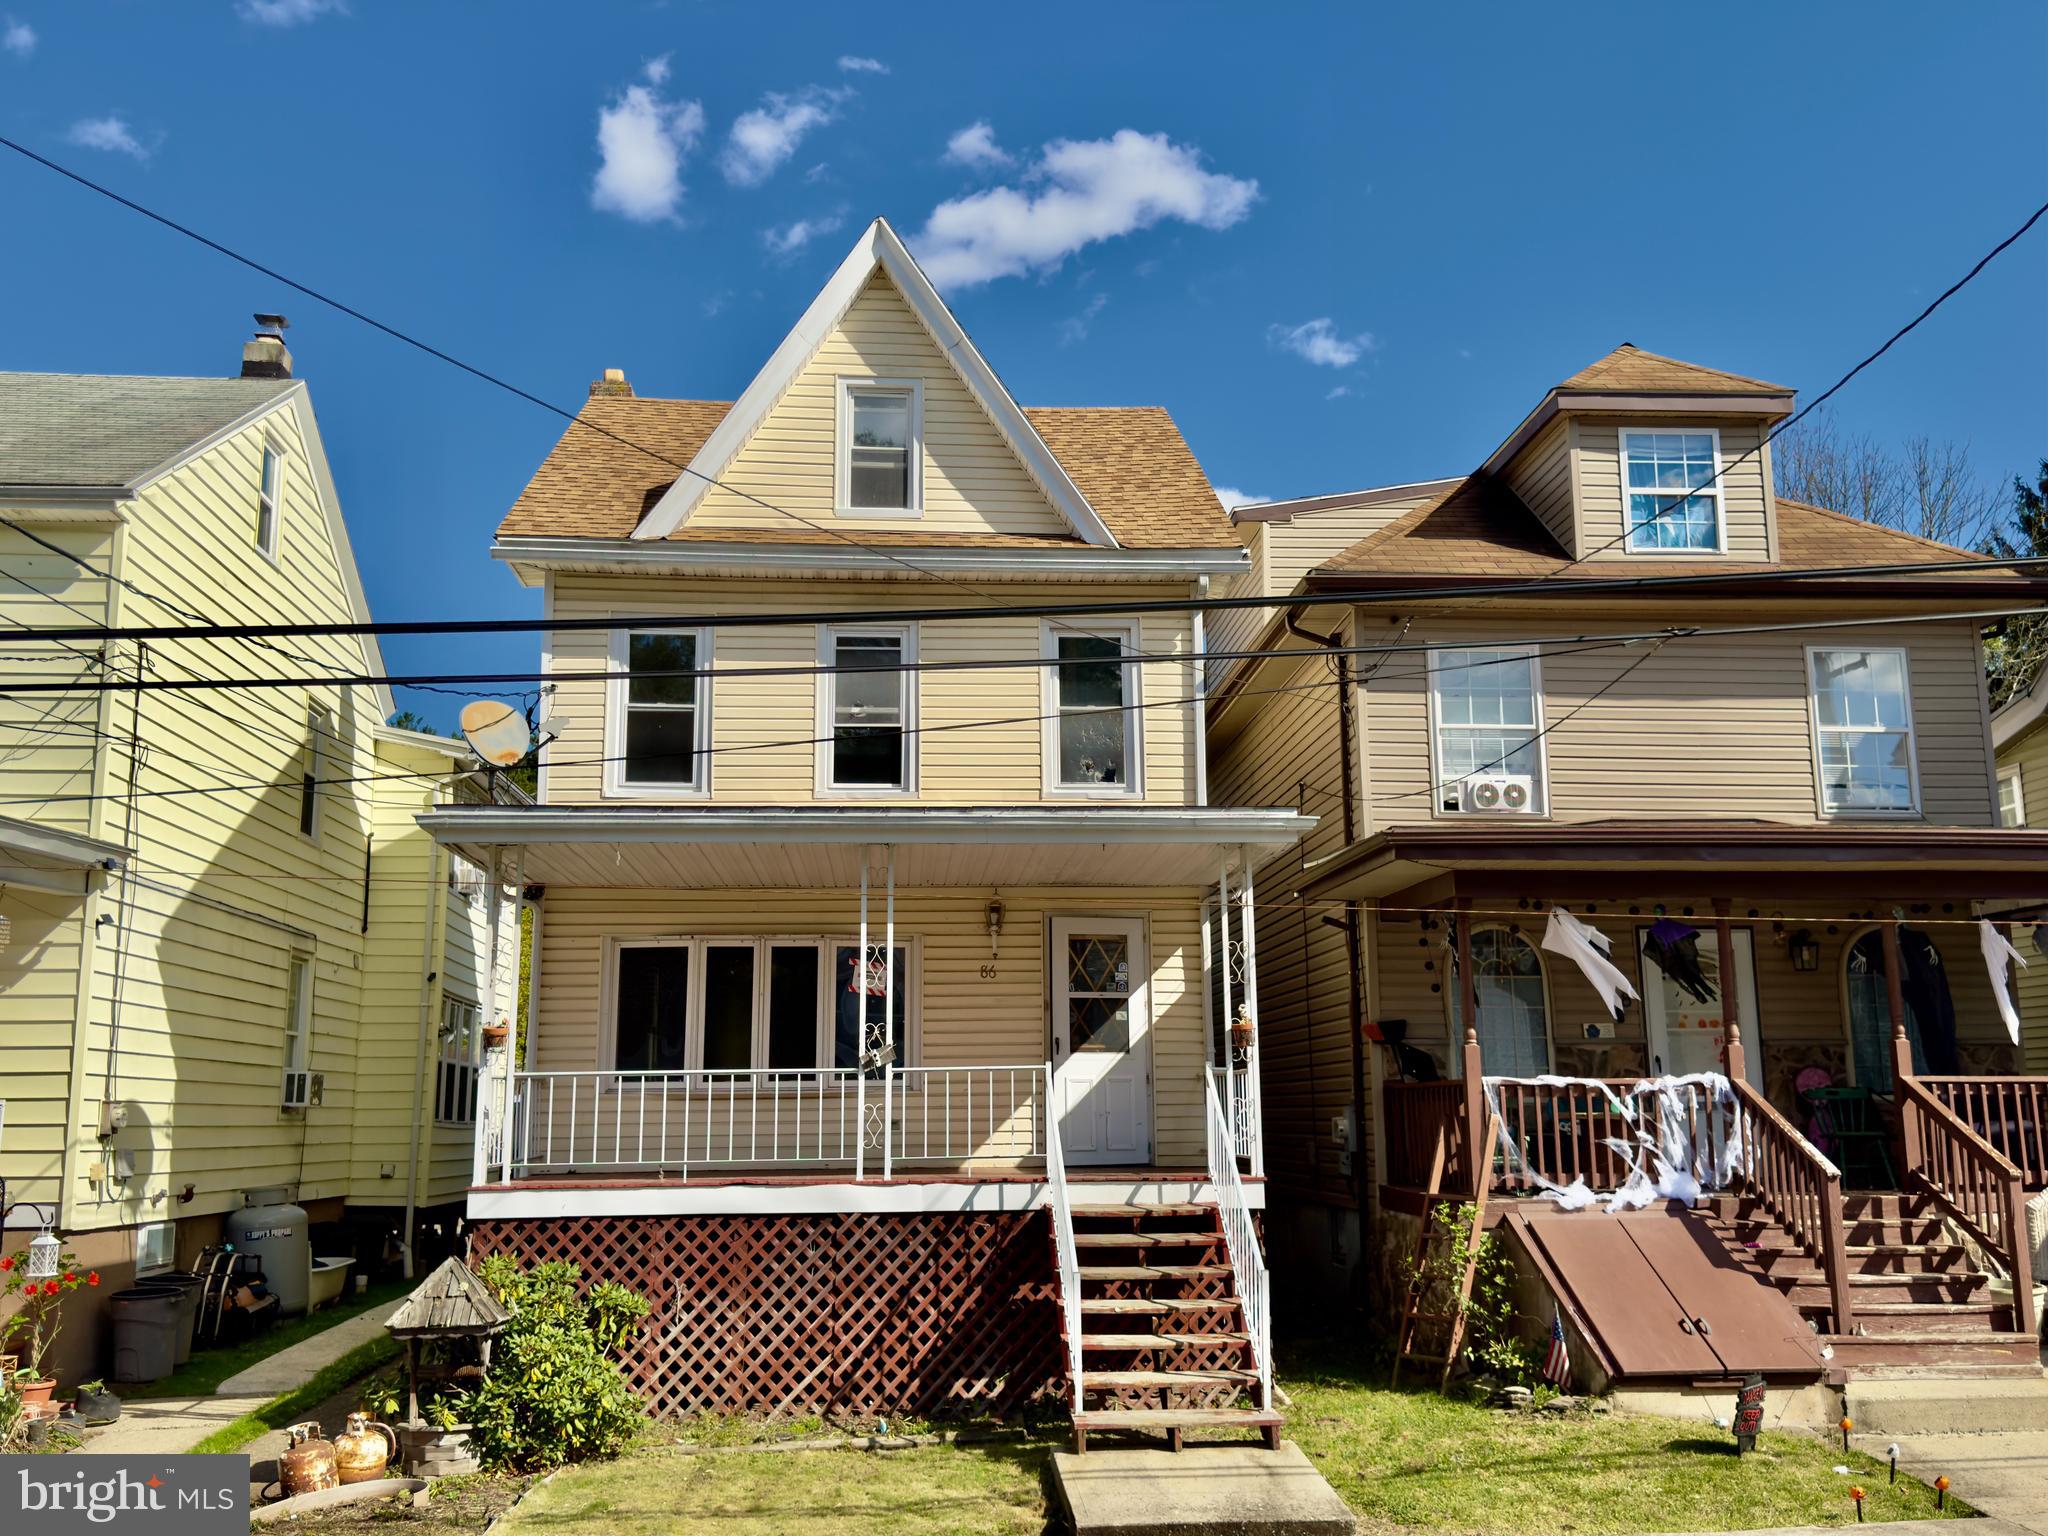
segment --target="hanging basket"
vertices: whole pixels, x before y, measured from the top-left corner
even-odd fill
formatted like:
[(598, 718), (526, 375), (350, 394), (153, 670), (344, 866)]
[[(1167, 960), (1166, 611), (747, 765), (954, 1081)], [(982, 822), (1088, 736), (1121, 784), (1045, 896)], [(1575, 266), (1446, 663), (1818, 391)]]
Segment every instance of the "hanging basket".
[(493, 1024), (483, 1027), (482, 1036), (486, 1049), (502, 1047), (508, 1042), (510, 1034), (509, 1026), (505, 1024)]
[(1255, 1042), (1256, 1032), (1254, 1022), (1249, 1017), (1240, 1017), (1230, 1024), (1230, 1039), (1233, 1049), (1241, 1051), (1249, 1051)]

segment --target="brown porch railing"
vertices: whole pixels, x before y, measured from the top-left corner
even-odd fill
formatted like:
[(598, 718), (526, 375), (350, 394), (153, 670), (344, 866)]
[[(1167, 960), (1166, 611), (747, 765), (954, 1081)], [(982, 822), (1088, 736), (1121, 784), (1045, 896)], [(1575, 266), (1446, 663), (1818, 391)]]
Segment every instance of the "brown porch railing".
[(1386, 1123), (1387, 1167), (1384, 1182), (1394, 1188), (1426, 1190), (1439, 1133), (1445, 1137), (1446, 1160), (1439, 1186), (1440, 1193), (1466, 1198), (1475, 1193), (1466, 1128), (1464, 1084), (1456, 1081), (1417, 1083), (1397, 1081), (1384, 1084), (1383, 1100)]
[(1968, 1123), (1922, 1080), (1901, 1069), (1894, 1074), (1910, 1181), (1934, 1195), (1952, 1221), (1963, 1227), (2013, 1279), (2013, 1332), (2030, 1335), (2036, 1332), (2031, 1255), (2026, 1241), (2025, 1182), (2021, 1168)]
[(1914, 1077), (1914, 1081), (2018, 1168), (2028, 1189), (2048, 1188), (2048, 1076), (1934, 1077)]
[(1750, 1168), (1743, 1181), (1745, 1191), (1760, 1199), (1797, 1242), (1802, 1252), (1819, 1266), (1828, 1286), (1835, 1334), (1848, 1334), (1853, 1329), (1853, 1303), (1847, 1259), (1840, 1172), (1759, 1092), (1745, 1080), (1736, 1079), (1734, 1086), (1742, 1112)]

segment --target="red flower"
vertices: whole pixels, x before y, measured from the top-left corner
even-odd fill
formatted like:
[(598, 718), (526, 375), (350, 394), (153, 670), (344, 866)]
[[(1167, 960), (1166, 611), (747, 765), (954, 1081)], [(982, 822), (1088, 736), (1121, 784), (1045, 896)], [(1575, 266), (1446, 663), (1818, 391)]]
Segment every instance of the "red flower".
[(11, 1257), (0, 1256), (0, 1272), (6, 1272), (10, 1271), (14, 1268), (15, 1260)]
[(45, 1295), (55, 1295), (59, 1293), (60, 1287), (58, 1282), (55, 1279), (44, 1282), (43, 1291)]
[(100, 1286), (101, 1278), (96, 1270), (89, 1273), (86, 1278), (86, 1285), (94, 1287)]

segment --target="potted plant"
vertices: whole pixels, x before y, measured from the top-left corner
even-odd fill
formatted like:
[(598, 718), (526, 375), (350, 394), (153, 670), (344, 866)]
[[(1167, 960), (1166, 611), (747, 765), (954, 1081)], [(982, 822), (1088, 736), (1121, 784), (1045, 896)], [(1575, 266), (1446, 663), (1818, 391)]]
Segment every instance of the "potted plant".
[(77, 1389), (75, 1412), (81, 1422), (88, 1425), (101, 1425), (113, 1423), (119, 1419), (122, 1409), (121, 1399), (106, 1388), (103, 1380), (93, 1380), (81, 1384)]
[(485, 1025), (482, 1031), (483, 1042), (486, 1048), (502, 1047), (508, 1042), (510, 1035), (509, 1021), (501, 1021)]
[(22, 1353), (11, 1384), (25, 1406), (50, 1403), (57, 1381), (44, 1372), (43, 1365), (61, 1329), (63, 1298), (82, 1286), (99, 1286), (99, 1273), (82, 1269), (70, 1253), (59, 1250), (55, 1256), (55, 1274), (31, 1276), (30, 1251), (47, 1240), (47, 1233), (30, 1248), (0, 1258), (0, 1298), (19, 1298), (19, 1309), (5, 1321), (0, 1343), (20, 1342)]

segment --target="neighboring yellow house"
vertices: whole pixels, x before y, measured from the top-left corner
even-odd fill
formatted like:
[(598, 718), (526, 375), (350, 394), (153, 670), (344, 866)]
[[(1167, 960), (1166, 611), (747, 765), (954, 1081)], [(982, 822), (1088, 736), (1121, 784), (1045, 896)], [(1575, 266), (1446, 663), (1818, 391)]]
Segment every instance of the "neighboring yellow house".
[[(1162, 1214), (1233, 1223), (1233, 1259), (1172, 1274), (1213, 1300), (1151, 1307), (1132, 1289), (1127, 1315), (1215, 1325), (1242, 1301), (1250, 1316), (1221, 1349), (1239, 1354), (1264, 1322), (1248, 1211), (1260, 1204), (1257, 1124), (1241, 1072), (1218, 1085), (1225, 1008), (1256, 987), (1256, 960), (1236, 944), (1231, 981), (1203, 905), (1313, 824), (1287, 804), (1222, 811), (1205, 795), (1200, 619), (1171, 607), (1246, 569), (1245, 550), (1174, 423), (1160, 408), (1031, 409), (1015, 403), (886, 223), (876, 222), (736, 402), (642, 399), (610, 372), (505, 519), (493, 553), (544, 595), (551, 697), (537, 806), (452, 807), (425, 818), (437, 838), (540, 884), (532, 1024), (510, 1114), (485, 1127), (469, 1209), (480, 1249), (572, 1258), (644, 1288), (656, 1306), (636, 1368), (656, 1407), (933, 1407), (963, 1397), (1023, 1398), (1060, 1369), (1062, 1328), (1043, 1300), (1056, 1272), (1043, 1212), (1112, 1203), (1126, 1227)], [(1093, 1266), (1069, 1276), (1067, 1294), (1102, 1298)], [(1133, 1386), (1182, 1406), (1180, 1377)], [(1108, 609), (1065, 618), (1035, 608), (1080, 603)]]
[[(1259, 879), (1264, 1104), (1276, 1263), (1330, 1295), (1358, 1294), (1390, 1229), (1375, 1218), (1419, 1206), (1438, 1126), (1456, 1125), (1453, 1165), (1485, 1127), (1454, 1080), (1468, 1071), (1462, 1019), (1474, 987), (1479, 1076), (1525, 1083), (1549, 1074), (1621, 1081), (1726, 1068), (1726, 1018), (1738, 1020), (1744, 1080), (1802, 1130), (1814, 1115), (1802, 1089), (1871, 1090), (1889, 1116), (1895, 1017), (1886, 982), (1888, 944), (1899, 939), (1916, 1076), (2006, 1073), (2017, 1066), (1978, 945), (1977, 904), (2038, 896), (2048, 837), (1999, 829), (1976, 611), (2038, 601), (2044, 584), (1989, 559), (1778, 496), (1766, 437), (1795, 407), (1791, 389), (1623, 347), (1547, 391), (1479, 470), (1451, 479), (1237, 510), (1253, 567), (1235, 591), (1275, 598), (1279, 609), (1215, 622), (1230, 648), (1278, 648), (1282, 654), (1220, 665), (1208, 713), (1211, 787), (1219, 803), (1298, 802), (1319, 824)], [(1553, 907), (1601, 930), (1641, 1000), (1609, 1008), (1577, 964), (1543, 943)], [(1652, 959), (1665, 941), (1697, 948), (1710, 1002), (1686, 994)], [(1574, 1152), (1574, 1114), (1551, 1105), (1544, 1133)], [(1886, 1173), (1874, 1155), (1848, 1170), (1864, 1186)]]
[[(411, 821), (417, 810), (460, 789), (473, 765), (461, 745), (385, 727), (392, 703), (381, 684), (92, 691), (107, 680), (381, 675), (374, 640), (338, 638), (288, 642), (154, 640), (0, 646), (0, 1088), (0, 1159), (13, 1249), (46, 1217), (114, 1289), (133, 1272), (188, 1265), (250, 1190), (289, 1187), (312, 1216), (318, 1250), (378, 1258), (411, 1206), (449, 1227), (467, 1168), (466, 1099), (437, 1114), (436, 1079), (474, 1072), (452, 1056), (477, 1047), (466, 1006), (507, 1013), (516, 916), (504, 918), (499, 986), (482, 987), (477, 959), (488, 902), (473, 871), (451, 892), (447, 859)], [(366, 606), (309, 397), (274, 331), (248, 343), (243, 377), (217, 379), (0, 374), (0, 617), (8, 627), (367, 620)], [(67, 1373), (93, 1373), (101, 1329), (67, 1327)], [(444, 1021), (460, 1026), (442, 1067)]]
[[(2048, 669), (2043, 669), (2026, 692), (2011, 699), (1991, 717), (1991, 733), (1997, 764), (1997, 812), (2000, 826), (2019, 828), (2048, 826)], [(2015, 941), (2030, 963), (2019, 975), (2015, 990), (2023, 1022), (2022, 1046), (2025, 1071), (2048, 1074), (2048, 953), (2041, 945)], [(2037, 920), (2033, 935), (2048, 931), (2048, 880), (2044, 880), (2034, 905), (2021, 911)]]

